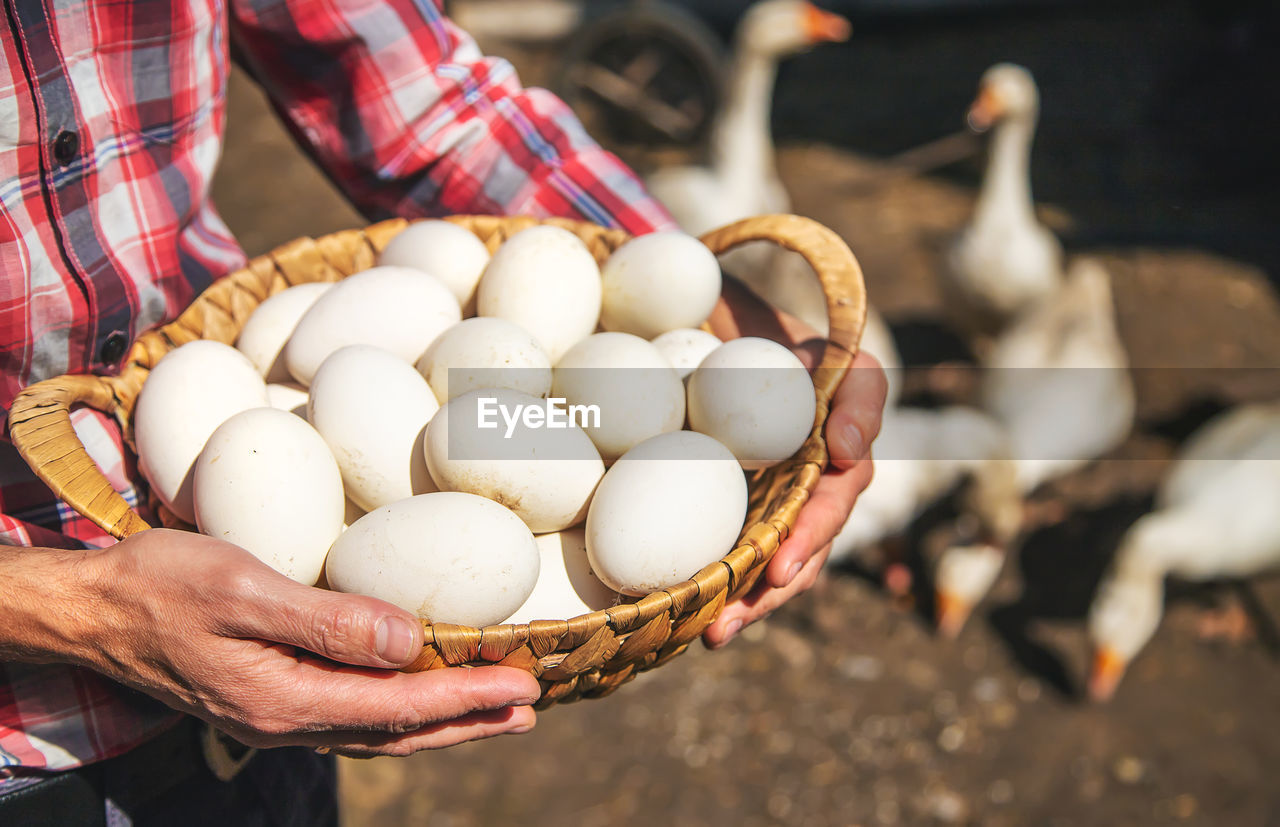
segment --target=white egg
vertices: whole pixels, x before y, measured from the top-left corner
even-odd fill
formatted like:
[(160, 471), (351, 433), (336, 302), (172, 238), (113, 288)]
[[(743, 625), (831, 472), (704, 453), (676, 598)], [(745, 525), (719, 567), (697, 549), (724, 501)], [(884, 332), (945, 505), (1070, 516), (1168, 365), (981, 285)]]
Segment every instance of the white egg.
[(266, 386), (253, 363), (234, 347), (211, 340), (197, 340), (177, 348), (162, 357), (148, 376), (137, 399), (133, 414), (134, 434), (141, 471), (151, 484), (152, 490), (175, 515), (189, 523), (194, 523), (195, 515), (191, 488), (193, 467), (208, 438), (222, 422), (241, 411), (268, 405)]
[(769, 467), (791, 456), (805, 441), (814, 425), (816, 401), (812, 380), (802, 362), (786, 347), (767, 339), (746, 337), (724, 343), (705, 358), (687, 380), (689, 424), (692, 429), (711, 436), (728, 446), (745, 469), (752, 470)]
[(297, 383), (289, 382), (267, 384), (266, 391), (270, 407), (292, 413), (305, 420), (308, 397), (308, 390)]
[(569, 405), (595, 405), (600, 413), (584, 428), (606, 461), (614, 460), (635, 445), (657, 434), (680, 430), (685, 417), (685, 393), (680, 378), (654, 345), (634, 335), (615, 332), (593, 334), (575, 345), (563, 356), (554, 369), (551, 396), (565, 399)]
[(696, 327), (706, 320), (720, 297), (722, 286), (721, 270), (714, 254), (696, 238), (675, 231), (653, 233), (635, 238), (622, 245), (609, 257), (601, 269), (603, 291), (601, 324), (605, 330), (627, 332), (649, 339), (670, 330)]
[(347, 495), (360, 507), (368, 511), (399, 499), (437, 490), (425, 465), (423, 442), (426, 426), (439, 407), (429, 387), (415, 369), (392, 353), (370, 345), (355, 345), (342, 348), (325, 360), (316, 373), (309, 396), (307, 419), (327, 442), (341, 470)]
[(551, 226), (536, 226), (517, 233), (500, 246), (493, 256), (482, 277), (477, 292), (477, 308), (480, 315), (508, 319), (531, 333), (554, 364), (575, 343), (594, 332), (599, 318), (601, 298), (600, 272), (595, 260), (583, 242), (567, 230)]
[(586, 550), (585, 529), (578, 528), (535, 536), (541, 559), (541, 568), (537, 583), (532, 593), (522, 606), (503, 623), (520, 624), (536, 620), (566, 620), (616, 605), (620, 599), (619, 594), (608, 588), (591, 572)]
[(683, 380), (694, 371), (705, 357), (722, 344), (721, 340), (713, 334), (699, 329), (683, 328), (665, 332), (653, 339), (652, 343), (676, 371), (678, 376)]
[(284, 383), (292, 380), (282, 354), (300, 319), (319, 297), (333, 287), (332, 283), (316, 283), (297, 284), (264, 300), (253, 312), (243, 327), (235, 346), (251, 360), (268, 383)]
[(551, 385), (551, 364), (547, 355), (531, 334), (512, 322), (496, 318), (479, 317), (465, 320), (448, 329), (429, 347), (417, 364), (417, 368), (431, 386), (441, 404), (471, 390), (486, 388), (511, 388), (539, 397), (546, 397)]
[(479, 627), (501, 623), (531, 595), (539, 574), (540, 556), (532, 534), (513, 512), (489, 500), (466, 493), (442, 492), (417, 496), (383, 506), (364, 515), (337, 539), (329, 553), (326, 569), (328, 584), (335, 590), (372, 596), (397, 605), (427, 621)]
[(463, 227), (441, 220), (423, 220), (412, 223), (389, 241), (377, 259), (378, 265), (414, 268), (429, 273), (442, 281), (450, 290), (466, 314), (473, 305), (474, 294), (481, 275), (490, 258), (488, 250), (476, 235)]
[(727, 448), (709, 437), (686, 430), (654, 437), (633, 448), (612, 466), (601, 481), (590, 507), (585, 531), (591, 570), (609, 587), (624, 594), (641, 595), (680, 583), (731, 551), (742, 529), (747, 509), (747, 486), (741, 467)]
[(202, 533), (241, 546), (275, 570), (296, 581), (312, 586), (319, 579), (327, 552), (343, 528), (344, 495), (339, 468), (326, 443), (312, 427), (294, 415), (272, 408), (255, 408), (235, 415), (218, 427), (210, 437), (194, 468), (194, 499), (196, 524)]
[(316, 370), (329, 355), (347, 345), (364, 344), (382, 347), (412, 366), (438, 335), (461, 319), (461, 311), (455, 296), (439, 279), (415, 269), (389, 266), (372, 268), (340, 281), (316, 301), (300, 320), (284, 350), (284, 357), (290, 373), (301, 384), (310, 385)]
[(557, 531), (583, 521), (591, 497), (605, 469), (597, 451), (583, 429), (566, 421), (555, 424), (546, 400), (509, 389), (488, 389), (468, 392), (448, 402), (432, 419), (426, 435), (426, 461), (432, 477), (442, 490), (461, 491), (493, 499), (514, 511), (536, 533)]

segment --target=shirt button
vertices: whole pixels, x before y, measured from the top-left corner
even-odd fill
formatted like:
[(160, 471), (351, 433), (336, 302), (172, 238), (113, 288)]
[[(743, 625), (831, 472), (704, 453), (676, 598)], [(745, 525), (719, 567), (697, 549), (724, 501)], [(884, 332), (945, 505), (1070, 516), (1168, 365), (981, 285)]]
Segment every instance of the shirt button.
[(53, 156), (60, 166), (67, 166), (76, 158), (79, 148), (79, 140), (77, 132), (67, 130), (59, 133), (53, 143)]
[(127, 335), (121, 331), (113, 331), (104, 341), (100, 349), (100, 357), (102, 362), (109, 365), (114, 365), (122, 359), (129, 343)]

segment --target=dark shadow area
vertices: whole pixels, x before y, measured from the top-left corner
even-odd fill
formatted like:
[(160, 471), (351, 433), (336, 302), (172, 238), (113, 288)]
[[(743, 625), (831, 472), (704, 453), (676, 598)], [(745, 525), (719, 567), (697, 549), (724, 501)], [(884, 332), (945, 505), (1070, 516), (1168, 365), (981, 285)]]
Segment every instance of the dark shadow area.
[(933, 317), (909, 317), (895, 320), (890, 326), (893, 338), (904, 367), (928, 366), (943, 363), (976, 364), (974, 355), (962, 337), (944, 321)]
[(1143, 429), (1151, 434), (1171, 440), (1180, 444), (1210, 420), (1231, 406), (1228, 401), (1216, 396), (1205, 396), (1188, 402), (1186, 406), (1170, 415), (1155, 421), (1145, 423)]
[(1021, 595), (1016, 601), (995, 607), (987, 614), (990, 624), (1021, 666), (1044, 681), (1064, 697), (1075, 698), (1080, 696), (1077, 678), (1072, 675), (1059, 655), (1035, 639), (1031, 627), (1039, 620), (1062, 620), (1081, 621), (1086, 615), (1096, 589), (1126, 530), (1152, 507), (1152, 497), (1124, 497), (1096, 509), (1074, 512), (1061, 522), (1041, 528), (1027, 537), (1015, 559), (1023, 586)]

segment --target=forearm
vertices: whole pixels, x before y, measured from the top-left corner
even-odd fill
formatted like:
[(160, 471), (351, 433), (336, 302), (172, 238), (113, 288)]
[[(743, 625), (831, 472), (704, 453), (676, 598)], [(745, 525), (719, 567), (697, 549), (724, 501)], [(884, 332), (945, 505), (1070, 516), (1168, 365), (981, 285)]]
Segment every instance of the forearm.
[(99, 611), (97, 589), (103, 551), (92, 551), (0, 546), (0, 605), (4, 622), (0, 624), (0, 660), (38, 663), (61, 662), (93, 666), (96, 659), (92, 650), (90, 624)]
[(666, 211), (647, 193), (633, 172), (590, 138), (569, 108), (549, 91), (523, 88), (509, 63), (482, 55), (472, 39), (441, 14), (438, 3), (391, 0), (376, 4), (342, 0), (320, 6), (300, 0), (234, 0), (230, 5), (233, 37), (241, 57), (301, 143), (362, 211), (371, 218), (469, 213), (573, 217), (622, 228), (634, 234), (675, 226)]

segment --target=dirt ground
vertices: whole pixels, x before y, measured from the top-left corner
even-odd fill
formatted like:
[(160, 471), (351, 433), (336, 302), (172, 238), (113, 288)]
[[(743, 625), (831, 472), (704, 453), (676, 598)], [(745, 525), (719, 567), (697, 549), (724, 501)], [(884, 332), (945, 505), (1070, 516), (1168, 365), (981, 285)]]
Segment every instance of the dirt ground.
[[(1107, 825), (1156, 823), (1253, 825), (1280, 824), (1280, 797), (1273, 779), (1280, 762), (1280, 661), (1257, 639), (1235, 644), (1205, 643), (1196, 635), (1199, 611), (1228, 599), (1221, 589), (1174, 587), (1165, 621), (1108, 706), (1090, 705), (1079, 694), (1087, 656), (1081, 620), (1092, 590), (1124, 529), (1148, 507), (1150, 494), (1178, 440), (1213, 410), (1236, 401), (1280, 397), (1280, 299), (1260, 267), (1195, 246), (1102, 244), (1089, 247), (1111, 269), (1120, 328), (1135, 368), (1139, 405), (1136, 433), (1110, 457), (1056, 483), (1043, 496), (1066, 504), (1066, 519), (1033, 532), (958, 642), (937, 639), (920, 607), (890, 600), (871, 578), (834, 570), (816, 588), (717, 653), (697, 648), (607, 698), (548, 710), (533, 733), (423, 755), (342, 764), (343, 813), (349, 824), (727, 824), (849, 825), (858, 824)], [(841, 232), (864, 264), (872, 296), (889, 320), (910, 363), (935, 359), (940, 305), (934, 277), (940, 240), (959, 226), (973, 204), (973, 188), (954, 179), (904, 179), (871, 189), (862, 184), (882, 167), (868, 158), (828, 146), (791, 144), (779, 160), (797, 210)], [(360, 225), (361, 220), (295, 150), (248, 81), (238, 75), (232, 86), (227, 150), (215, 190), (221, 212), (252, 255), (294, 237)], [(1280, 617), (1280, 580), (1255, 582), (1252, 593), (1270, 617)], [(1075, 219), (1060, 208), (1047, 214), (1066, 228)]]

